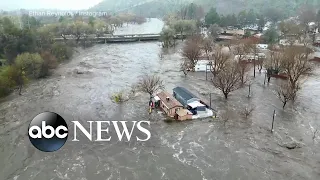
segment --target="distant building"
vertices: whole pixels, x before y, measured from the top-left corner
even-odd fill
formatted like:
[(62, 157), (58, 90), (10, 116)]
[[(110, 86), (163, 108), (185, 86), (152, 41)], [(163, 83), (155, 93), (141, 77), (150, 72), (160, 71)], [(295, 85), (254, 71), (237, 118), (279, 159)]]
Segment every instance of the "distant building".
[(268, 44), (258, 44), (255, 46), (259, 49), (263, 49), (262, 50), (268, 49)]
[(229, 41), (235, 39), (235, 37), (233, 36), (219, 35), (216, 39), (216, 41)]
[(224, 30), (221, 34), (221, 35), (232, 36), (236, 35), (241, 36), (245, 35), (245, 30), (240, 29), (232, 30), (226, 29), (228, 30)]
[(229, 29), (227, 29), (223, 31), (216, 39), (218, 41), (227, 41), (235, 39), (235, 36), (237, 36), (241, 38), (244, 36), (245, 32), (244, 30), (235, 29), (231, 30)]
[[(159, 100), (159, 105), (162, 110), (170, 117), (174, 117), (178, 110), (183, 109), (183, 105), (179, 102), (170, 94), (164, 91), (159, 93), (158, 93), (154, 99)], [(156, 103), (158, 103), (157, 101)]]
[(258, 60), (259, 58), (259, 56), (258, 55), (254, 56), (253, 54), (248, 54), (244, 55), (235, 55), (234, 60), (237, 61), (241, 61), (239, 60), (243, 61), (247, 61), (250, 62), (254, 60)]
[(211, 71), (212, 70), (211, 61), (207, 60), (200, 60), (196, 63), (195, 67), (195, 71), (198, 72), (205, 72), (207, 69), (207, 71)]
[(303, 43), (299, 43), (299, 41), (297, 40), (291, 39), (293, 40), (289, 39), (280, 39), (279, 41), (279, 45), (287, 46), (292, 44), (298, 46), (303, 46), (304, 44)]

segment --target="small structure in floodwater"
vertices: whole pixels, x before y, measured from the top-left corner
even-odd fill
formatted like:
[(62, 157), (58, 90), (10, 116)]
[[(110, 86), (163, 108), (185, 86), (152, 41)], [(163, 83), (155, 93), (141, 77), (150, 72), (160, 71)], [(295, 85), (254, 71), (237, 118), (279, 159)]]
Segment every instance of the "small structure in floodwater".
[(154, 99), (156, 100), (155, 104), (158, 104), (161, 109), (170, 117), (174, 117), (178, 110), (183, 109), (183, 105), (178, 101), (170, 94), (164, 91), (157, 94)]
[(193, 119), (204, 118), (213, 116), (213, 111), (196, 96), (186, 89), (182, 87), (177, 87), (173, 89), (173, 97), (172, 95), (168, 93), (163, 91), (164, 92), (159, 93), (153, 98), (157, 106), (155, 107), (160, 107), (169, 117), (173, 117), (177, 120), (184, 120)]

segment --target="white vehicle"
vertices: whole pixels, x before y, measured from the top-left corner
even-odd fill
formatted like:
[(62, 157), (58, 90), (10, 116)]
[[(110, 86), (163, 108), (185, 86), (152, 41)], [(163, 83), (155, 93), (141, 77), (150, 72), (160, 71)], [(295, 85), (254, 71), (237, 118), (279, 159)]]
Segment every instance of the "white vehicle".
[(235, 61), (243, 60), (248, 61), (254, 60), (258, 60), (260, 58), (256, 55), (255, 57), (252, 53), (252, 55), (250, 54), (246, 55), (236, 55), (235, 57)]
[(268, 44), (258, 44), (255, 46), (259, 49), (268, 49)]

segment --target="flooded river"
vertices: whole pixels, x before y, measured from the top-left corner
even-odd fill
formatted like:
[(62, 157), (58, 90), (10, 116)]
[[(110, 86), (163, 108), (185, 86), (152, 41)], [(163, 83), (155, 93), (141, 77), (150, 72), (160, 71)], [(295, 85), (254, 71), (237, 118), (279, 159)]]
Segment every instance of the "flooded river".
[[(152, 180), (257, 180), (320, 180), (320, 132), (313, 137), (316, 129), (320, 129), (320, 67), (316, 64), (314, 74), (306, 79), (297, 101), (283, 110), (280, 101), (275, 97), (274, 90), (278, 82), (272, 78), (270, 85), (263, 86), (264, 75), (258, 73), (252, 86), (252, 96), (248, 98), (248, 87), (231, 93), (229, 101), (225, 101), (221, 93), (213, 87), (209, 81), (205, 81), (205, 73), (193, 73), (186, 77), (179, 71), (181, 42), (175, 49), (163, 50), (158, 42), (144, 42), (142, 43), (116, 44), (101, 44), (81, 51), (69, 62), (60, 66), (51, 77), (34, 82), (24, 89), (22, 97), (14, 93), (0, 104), (0, 180), (7, 180)], [(88, 142), (83, 139), (82, 143), (68, 141), (59, 151), (51, 153), (40, 152), (30, 144), (27, 134), (27, 128), (32, 118), (43, 111), (53, 111), (65, 118), (70, 126), (70, 121), (109, 120), (150, 120), (151, 139), (146, 143), (130, 142)], [(178, 123), (167, 123), (163, 121), (164, 116), (156, 112), (149, 115), (147, 110), (148, 96), (140, 93), (133, 99), (121, 104), (115, 104), (109, 99), (112, 94), (121, 90), (127, 91), (143, 74), (156, 73), (161, 75), (169, 92), (176, 86), (184, 86), (204, 99), (209, 99), (208, 93), (212, 93), (212, 103), (221, 116), (227, 112), (228, 118), (197, 120)], [(163, 23), (155, 18), (133, 30), (132, 26), (120, 28), (119, 33), (156, 33), (160, 31)], [(255, 107), (251, 117), (245, 119), (239, 114), (247, 104)], [(276, 110), (274, 134), (270, 132), (273, 110)], [(286, 147), (294, 142), (298, 148), (292, 149)], [(76, 71), (83, 71), (77, 75)], [(158, 56), (162, 53), (163, 57)]]

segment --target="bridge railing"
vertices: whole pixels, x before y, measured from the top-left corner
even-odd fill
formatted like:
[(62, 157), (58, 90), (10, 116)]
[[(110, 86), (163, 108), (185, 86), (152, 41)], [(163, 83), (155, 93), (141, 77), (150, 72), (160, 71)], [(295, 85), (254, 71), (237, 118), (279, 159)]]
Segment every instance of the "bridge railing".
[[(88, 35), (89, 38), (91, 36), (91, 38), (97, 39), (116, 38), (126, 38), (143, 37), (151, 37), (149, 36), (154, 37), (154, 36), (156, 37), (161, 35), (159, 34), (122, 34), (124, 35), (121, 34), (117, 35), (106, 35), (97, 37), (93, 37), (92, 35)], [(74, 36), (70, 35), (65, 35), (66, 39), (77, 39)], [(57, 37), (53, 39), (59, 40), (63, 40), (65, 38), (60, 37)], [(79, 39), (84, 39), (83, 37)]]

